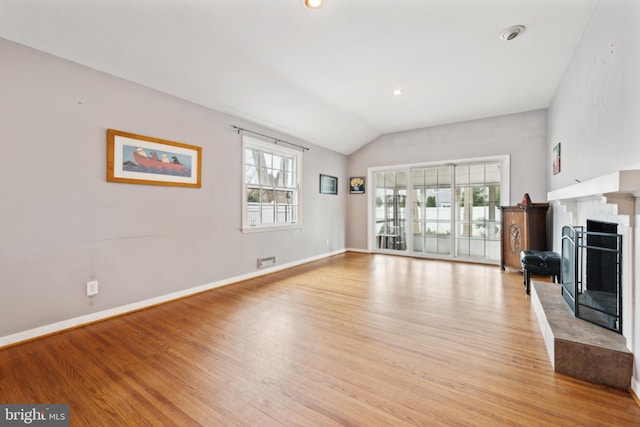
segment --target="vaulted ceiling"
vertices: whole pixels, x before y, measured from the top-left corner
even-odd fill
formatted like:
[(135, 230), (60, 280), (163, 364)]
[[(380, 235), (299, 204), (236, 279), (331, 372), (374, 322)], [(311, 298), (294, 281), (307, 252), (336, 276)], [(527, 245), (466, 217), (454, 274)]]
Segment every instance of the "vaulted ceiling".
[[(0, 37), (226, 113), (236, 115), (321, 146), (348, 154), (382, 134), (548, 107), (597, 0), (327, 0), (319, 10), (309, 10), (298, 0), (0, 0)], [(522, 24), (527, 30), (510, 42), (499, 39), (503, 29)], [(402, 89), (402, 95), (393, 95), (394, 89)]]

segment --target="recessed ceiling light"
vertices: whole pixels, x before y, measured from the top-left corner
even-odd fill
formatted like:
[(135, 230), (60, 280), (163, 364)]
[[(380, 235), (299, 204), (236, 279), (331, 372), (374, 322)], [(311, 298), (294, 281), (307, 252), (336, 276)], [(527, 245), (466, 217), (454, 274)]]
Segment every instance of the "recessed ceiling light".
[(403, 93), (402, 89), (394, 89), (396, 90), (392, 90), (394, 91), (392, 92), (394, 96), (401, 96)]
[(516, 25), (508, 28), (504, 30), (500, 33), (500, 37), (502, 40), (509, 41), (513, 40), (524, 32), (526, 28), (524, 26), (520, 25)]
[(312, 9), (316, 9), (322, 6), (323, 0), (305, 0), (305, 2), (304, 3), (307, 8)]

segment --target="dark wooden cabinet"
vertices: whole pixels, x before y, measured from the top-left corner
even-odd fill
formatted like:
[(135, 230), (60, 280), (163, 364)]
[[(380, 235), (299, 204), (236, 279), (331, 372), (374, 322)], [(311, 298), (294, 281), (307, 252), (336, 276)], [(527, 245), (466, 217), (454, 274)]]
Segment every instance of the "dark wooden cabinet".
[(522, 271), (520, 260), (520, 252), (523, 250), (546, 250), (546, 215), (549, 205), (545, 204), (520, 205), (514, 206), (502, 206), (501, 269), (507, 268)]

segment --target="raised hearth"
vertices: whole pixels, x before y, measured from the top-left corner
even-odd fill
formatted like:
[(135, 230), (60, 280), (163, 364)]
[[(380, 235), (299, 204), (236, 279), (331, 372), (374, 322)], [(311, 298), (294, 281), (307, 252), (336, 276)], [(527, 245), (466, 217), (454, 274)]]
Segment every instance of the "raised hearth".
[(633, 354), (626, 348), (626, 339), (620, 334), (600, 327), (576, 317), (564, 300), (560, 291), (560, 284), (532, 281), (531, 301), (538, 319), (548, 353), (555, 371), (581, 379), (622, 389), (630, 389), (633, 371)]

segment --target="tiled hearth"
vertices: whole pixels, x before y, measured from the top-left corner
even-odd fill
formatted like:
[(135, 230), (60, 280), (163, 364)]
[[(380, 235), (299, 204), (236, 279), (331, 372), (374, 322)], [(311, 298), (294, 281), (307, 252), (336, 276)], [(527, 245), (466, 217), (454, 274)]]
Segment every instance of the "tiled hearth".
[(630, 386), (633, 366), (633, 354), (626, 349), (626, 340), (622, 335), (576, 317), (560, 294), (560, 284), (532, 281), (531, 300), (538, 319), (548, 353), (555, 371), (585, 380), (627, 390)]

